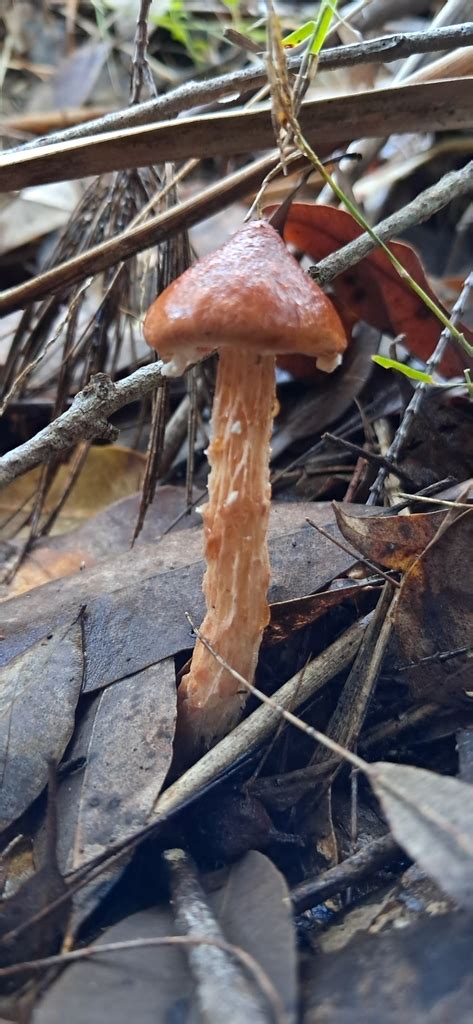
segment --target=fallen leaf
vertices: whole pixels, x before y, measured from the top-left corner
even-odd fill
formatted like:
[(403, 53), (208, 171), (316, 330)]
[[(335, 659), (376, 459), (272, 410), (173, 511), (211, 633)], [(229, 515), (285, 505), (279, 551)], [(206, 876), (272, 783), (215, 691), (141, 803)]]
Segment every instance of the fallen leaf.
[[(82, 1024), (86, 1019), (89, 1024), (129, 1024), (130, 1019), (139, 1024), (168, 1024), (172, 1020), (191, 1024), (195, 1019), (195, 990), (184, 950), (166, 946), (132, 949), (106, 954), (68, 967), (50, 987), (33, 1014), (32, 1024)], [(296, 1011), (296, 950), (289, 895), (284, 879), (267, 857), (251, 851), (246, 857), (231, 869), (223, 888), (208, 895), (208, 903), (215, 913), (227, 941), (245, 950), (255, 959), (280, 993), (290, 1021)], [(169, 908), (154, 908), (131, 916), (103, 933), (97, 943), (143, 939), (177, 934)]]
[[(204, 609), (202, 592), (203, 562), (195, 560), (189, 565), (183, 564), (187, 558), (198, 559), (202, 541), (202, 531), (194, 529), (176, 534), (173, 545), (169, 534), (164, 545), (146, 545), (104, 562), (75, 576), (45, 584), (26, 594), (2, 603), (2, 631), (5, 637), (0, 646), (0, 663), (4, 664), (40, 638), (48, 629), (70, 619), (86, 606), (83, 629), (86, 655), (84, 691), (91, 692), (157, 663), (179, 651), (191, 648), (195, 642), (184, 612), (189, 612), (196, 623), (202, 620)], [(311, 504), (278, 505), (272, 511), (270, 541), (272, 583), (269, 594), (271, 601), (283, 601), (308, 594), (329, 583), (352, 564), (352, 558), (305, 524), (305, 516), (310, 512), (311, 518), (320, 517), (326, 526), (331, 526), (330, 513)]]
[[(50, 580), (68, 576), (94, 565), (109, 556), (128, 551), (141, 500), (141, 493), (135, 493), (114, 502), (85, 521), (73, 531), (53, 536), (42, 537), (37, 540), (23, 561), (10, 584), (2, 589), (4, 596), (8, 597), (23, 593)], [(164, 543), (173, 545), (175, 534), (182, 530), (201, 523), (201, 517), (195, 510), (185, 515), (186, 499), (184, 487), (165, 486), (157, 488), (154, 500), (147, 512), (143, 528), (135, 544), (135, 548), (146, 543), (157, 543), (166, 530), (174, 524), (172, 533)], [(196, 548), (196, 559), (200, 556), (200, 549)], [(12, 543), (12, 556), (16, 549)], [(175, 523), (180, 515), (182, 520)]]
[(395, 630), (399, 646), (400, 660), (405, 668), (402, 674), (416, 700), (428, 701), (432, 700), (439, 703), (463, 702), (472, 689), (473, 625), (473, 568), (471, 558), (473, 543), (473, 514), (469, 510), (452, 521), (414, 562), (402, 581), (395, 623)]
[[(56, 845), (57, 829), (56, 782), (56, 767), (49, 761), (48, 766), (48, 799), (46, 821), (46, 840), (41, 867), (25, 882), (11, 898), (2, 900), (2, 911), (0, 917), (0, 959), (3, 966), (10, 966), (22, 961), (34, 959), (57, 952), (64, 933), (70, 911), (70, 898), (62, 899), (67, 894), (67, 887), (58, 866)], [(27, 974), (0, 979), (0, 990), (11, 991), (27, 981)], [(33, 919), (58, 898), (61, 898), (61, 904), (39, 922)], [(9, 935), (27, 923), (28, 927), (9, 939)]]
[[(58, 805), (59, 832), (58, 857), (65, 875), (108, 849), (110, 845), (131, 835), (148, 823), (170, 766), (172, 758), (177, 696), (174, 660), (169, 658), (121, 681), (116, 685), (102, 691), (89, 708), (74, 737), (69, 753), (69, 760), (85, 766), (65, 779), (59, 790)], [(121, 874), (128, 862), (127, 858), (101, 872), (98, 878), (79, 890), (74, 897), (74, 926), (90, 913)]]
[(278, 603), (273, 603), (270, 608), (270, 622), (264, 631), (263, 646), (272, 646), (290, 638), (294, 632), (317, 620), (329, 610), (340, 605), (351, 598), (355, 598), (373, 587), (364, 580), (359, 581), (341, 580), (338, 585), (332, 589), (289, 601)]
[(81, 626), (77, 616), (71, 625), (71, 618), (59, 627), (53, 626), (47, 635), (41, 629), (42, 637), (16, 657), (2, 670), (0, 696), (0, 768), (2, 783), (0, 790), (0, 830), (4, 829), (24, 811), (45, 787), (48, 776), (48, 760), (59, 763), (73, 731), (75, 712), (83, 678), (83, 659)]
[[(108, 506), (114, 501), (133, 493), (139, 489), (143, 478), (146, 461), (145, 456), (133, 450), (114, 445), (106, 446), (92, 446), (80, 474), (69, 495), (54, 526), (54, 532), (64, 532)], [(15, 480), (1, 491), (0, 502), (0, 517), (8, 521), (8, 537), (13, 536), (15, 531), (15, 514), (24, 517), (25, 509), (31, 509), (43, 468), (38, 467)], [(66, 462), (60, 467), (46, 498), (44, 509), (45, 516), (54, 508), (61, 497), (70, 475), (70, 465)]]
[(305, 966), (305, 991), (303, 999), (303, 1024), (396, 1024), (407, 1021), (411, 1024), (444, 1024), (450, 1020), (460, 1024), (470, 1024), (473, 990), (471, 968), (471, 946), (473, 939), (473, 923), (470, 915), (451, 913), (435, 917), (428, 915), (419, 922), (385, 934), (357, 934), (345, 947), (337, 952), (312, 956)]
[(402, 571), (408, 570), (435, 536), (446, 515), (444, 511), (413, 514), (408, 516), (386, 515), (372, 515), (369, 507), (347, 511), (347, 506), (334, 501), (333, 505), (338, 526), (344, 538), (364, 556), (386, 568)]
[(13, 250), (29, 244), (40, 239), (45, 235), (64, 227), (70, 217), (78, 199), (78, 190), (75, 184), (64, 182), (60, 184), (26, 188), (19, 193), (11, 194), (0, 210), (0, 255), (5, 255)]
[(473, 787), (457, 779), (412, 766), (377, 761), (369, 766), (368, 777), (384, 811), (394, 837), (403, 848), (444, 891), (463, 907), (473, 910)]
[[(435, 348), (442, 328), (438, 320), (399, 275), (382, 250), (376, 249), (356, 265), (334, 279), (332, 286), (341, 308), (383, 331), (396, 336), (403, 334), (408, 349), (425, 361)], [(293, 203), (289, 211), (284, 232), (285, 240), (318, 261), (334, 252), (339, 248), (363, 234), (362, 230), (349, 212), (322, 205)], [(389, 242), (390, 249), (411, 276), (437, 304), (441, 305), (427, 279), (419, 258), (413, 249), (404, 243)], [(441, 370), (447, 376), (462, 375), (468, 360), (463, 351), (452, 345), (442, 361)], [(465, 330), (466, 336), (472, 341), (471, 333)]]
[[(127, 678), (101, 692), (94, 707), (93, 724), (85, 755), (86, 763), (82, 773), (75, 834), (67, 864), (68, 871), (77, 869), (81, 864), (97, 856), (114, 843), (137, 831), (147, 823), (170, 766), (176, 713), (176, 684), (174, 660), (169, 658)], [(76, 750), (71, 750), (72, 760), (78, 755)]]

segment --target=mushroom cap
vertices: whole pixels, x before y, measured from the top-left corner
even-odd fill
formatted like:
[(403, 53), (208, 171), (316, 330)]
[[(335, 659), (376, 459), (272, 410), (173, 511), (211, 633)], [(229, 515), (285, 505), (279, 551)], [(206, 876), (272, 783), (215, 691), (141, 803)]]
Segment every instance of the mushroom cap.
[(149, 345), (155, 348), (166, 362), (163, 372), (173, 375), (181, 373), (186, 366), (221, 347), (235, 345), (242, 349), (267, 354), (301, 353), (315, 358), (320, 368), (329, 370), (338, 365), (347, 344), (344, 328), (332, 303), (315, 282), (307, 275), (289, 252), (279, 234), (267, 221), (249, 222), (219, 248), (194, 264), (160, 294), (148, 311), (144, 323), (144, 335)]

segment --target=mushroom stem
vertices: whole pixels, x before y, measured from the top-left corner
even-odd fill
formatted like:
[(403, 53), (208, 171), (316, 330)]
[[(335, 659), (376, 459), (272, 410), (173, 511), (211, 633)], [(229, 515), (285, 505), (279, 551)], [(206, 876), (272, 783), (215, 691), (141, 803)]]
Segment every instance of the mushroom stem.
[[(267, 537), (270, 501), (269, 446), (275, 402), (275, 357), (228, 347), (220, 352), (212, 420), (212, 439), (208, 453), (211, 469), (208, 486), (209, 500), (203, 511), (206, 567), (203, 585), (208, 612), (201, 627), (202, 634), (228, 663), (249, 681), (253, 681), (263, 632), (269, 620), (268, 590), (270, 577)], [(189, 672), (179, 687), (178, 726), (187, 754), (199, 754), (228, 732), (237, 722), (246, 699), (232, 675), (218, 663), (198, 639)]]

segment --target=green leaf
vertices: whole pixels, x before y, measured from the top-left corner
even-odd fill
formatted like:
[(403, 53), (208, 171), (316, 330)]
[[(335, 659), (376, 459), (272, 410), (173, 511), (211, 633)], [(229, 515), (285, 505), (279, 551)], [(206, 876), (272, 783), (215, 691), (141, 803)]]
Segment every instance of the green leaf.
[(317, 20), (313, 20), (306, 23), (283, 39), (283, 45), (286, 47), (296, 47), (308, 39), (311, 39), (310, 48), (310, 52), (315, 55), (319, 53), (323, 46), (327, 35), (329, 31), (334, 14), (336, 10), (338, 0), (324, 0), (321, 6)]
[(412, 379), (418, 380), (433, 386), (438, 386), (438, 384), (431, 375), (422, 371), (416, 370), (407, 365), (390, 358), (384, 357), (378, 355), (374, 355), (370, 358), (377, 364), (386, 369), (392, 369), (401, 373), (405, 376)]

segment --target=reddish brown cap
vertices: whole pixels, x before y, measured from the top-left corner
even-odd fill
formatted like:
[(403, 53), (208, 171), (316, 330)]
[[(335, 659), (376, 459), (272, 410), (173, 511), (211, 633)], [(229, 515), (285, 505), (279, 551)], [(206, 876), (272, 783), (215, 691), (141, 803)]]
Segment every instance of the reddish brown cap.
[(334, 369), (347, 345), (344, 328), (332, 303), (319, 287), (302, 269), (287, 249), (278, 232), (267, 221), (254, 221), (245, 225), (216, 251), (198, 261), (167, 288), (156, 300), (147, 312), (144, 325), (145, 338), (167, 364), (164, 371), (172, 375), (178, 374), (188, 365), (219, 348), (232, 345), (264, 354), (302, 353), (313, 357), (322, 369)]

